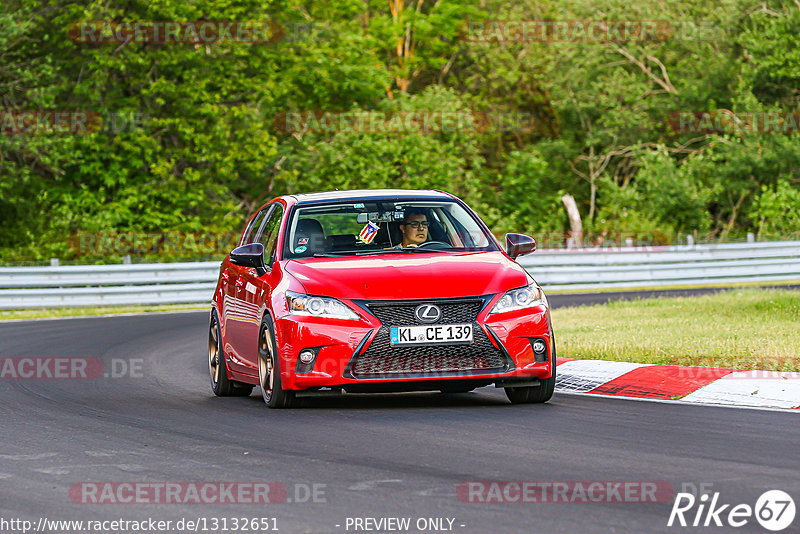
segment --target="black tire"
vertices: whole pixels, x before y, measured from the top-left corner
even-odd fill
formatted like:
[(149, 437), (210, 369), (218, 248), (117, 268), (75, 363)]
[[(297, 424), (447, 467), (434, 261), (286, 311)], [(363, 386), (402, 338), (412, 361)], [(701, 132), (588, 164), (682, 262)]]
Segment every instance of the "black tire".
[(540, 379), (540, 385), (527, 387), (508, 387), (504, 388), (507, 397), (512, 404), (533, 403), (544, 403), (548, 401), (552, 398), (556, 381), (556, 354), (554, 337), (551, 337), (551, 360), (552, 374), (550, 378), (544, 379)]
[(263, 399), (269, 408), (291, 408), (297, 405), (297, 399), (294, 391), (283, 390), (281, 382), (280, 361), (278, 355), (273, 326), (271, 320), (268, 315), (262, 321), (259, 331), (258, 360), (259, 382)]
[(254, 386), (229, 379), (227, 365), (221, 345), (221, 332), (217, 315), (216, 310), (212, 310), (209, 331), (209, 370), (212, 389), (216, 396), (249, 396)]

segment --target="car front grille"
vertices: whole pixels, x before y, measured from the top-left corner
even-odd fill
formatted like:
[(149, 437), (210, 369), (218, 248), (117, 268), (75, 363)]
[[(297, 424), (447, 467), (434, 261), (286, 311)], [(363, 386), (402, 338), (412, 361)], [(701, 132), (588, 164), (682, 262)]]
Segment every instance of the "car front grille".
[[(509, 369), (511, 362), (504, 352), (494, 346), (475, 320), (484, 304), (483, 298), (446, 301), (389, 302), (385, 301), (366, 302), (362, 304), (381, 321), (382, 325), (372, 342), (363, 354), (355, 355), (348, 367), (349, 374), (358, 379), (397, 377), (459, 376), (487, 373), (503, 372)], [(390, 342), (390, 326), (418, 325), (414, 312), (419, 304), (435, 304), (442, 310), (442, 317), (436, 324), (457, 324), (472, 323), (473, 333), (473, 344), (392, 346)]]
[(462, 301), (432, 301), (409, 303), (396, 303), (376, 302), (366, 303), (367, 307), (381, 322), (385, 326), (405, 326), (422, 324), (415, 318), (415, 308), (421, 304), (435, 304), (442, 310), (442, 316), (438, 324), (461, 324), (474, 322), (483, 305), (483, 299), (471, 299)]

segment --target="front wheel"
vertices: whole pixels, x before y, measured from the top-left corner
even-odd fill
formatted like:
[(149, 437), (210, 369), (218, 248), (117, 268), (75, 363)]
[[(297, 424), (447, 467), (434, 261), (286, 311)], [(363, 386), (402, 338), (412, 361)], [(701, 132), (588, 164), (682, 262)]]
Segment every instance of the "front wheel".
[(271, 320), (266, 316), (262, 321), (260, 328), (258, 356), (259, 384), (262, 391), (262, 397), (269, 408), (292, 408), (296, 403), (295, 392), (283, 390), (281, 382), (280, 364)]
[(507, 397), (512, 404), (529, 403), (544, 403), (548, 401), (552, 398), (556, 381), (556, 367), (555, 344), (554, 338), (551, 338), (552, 342), (551, 353), (551, 361), (552, 373), (550, 378), (546, 379), (540, 379), (540, 385), (527, 387), (508, 387), (504, 388)]

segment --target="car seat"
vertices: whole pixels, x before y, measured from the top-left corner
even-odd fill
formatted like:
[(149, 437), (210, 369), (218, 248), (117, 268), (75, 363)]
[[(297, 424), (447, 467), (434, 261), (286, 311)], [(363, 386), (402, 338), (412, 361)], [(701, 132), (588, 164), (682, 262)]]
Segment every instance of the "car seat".
[(291, 252), (300, 257), (307, 257), (312, 256), (317, 253), (321, 253), (325, 251), (325, 238), (323, 229), (319, 221), (315, 219), (302, 219), (298, 221), (293, 241), (291, 245)]
[(429, 224), (428, 241), (439, 241), (447, 243), (450, 243), (450, 240), (448, 239), (443, 226), (436, 220), (429, 220)]
[(356, 249), (356, 236), (351, 234), (341, 234), (339, 235), (331, 235), (326, 238), (326, 250), (331, 251), (350, 251)]

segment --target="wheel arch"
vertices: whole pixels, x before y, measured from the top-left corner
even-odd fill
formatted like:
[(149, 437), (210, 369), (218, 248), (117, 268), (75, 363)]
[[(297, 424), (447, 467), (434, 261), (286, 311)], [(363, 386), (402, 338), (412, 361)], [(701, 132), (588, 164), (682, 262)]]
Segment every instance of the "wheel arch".
[(271, 322), (274, 337), (276, 356), (281, 361), (279, 366), (282, 380), (286, 388), (290, 390), (294, 387), (294, 381), (293, 368), (287, 354), (282, 350), (285, 345), (281, 340), (281, 335), (278, 328), (276, 319), (273, 312), (266, 306), (262, 313), (262, 317), (261, 322), (267, 319)]

